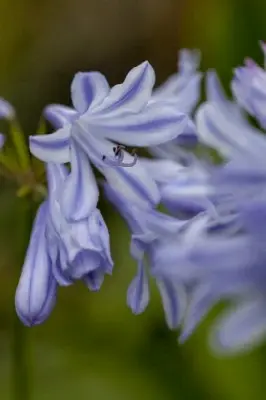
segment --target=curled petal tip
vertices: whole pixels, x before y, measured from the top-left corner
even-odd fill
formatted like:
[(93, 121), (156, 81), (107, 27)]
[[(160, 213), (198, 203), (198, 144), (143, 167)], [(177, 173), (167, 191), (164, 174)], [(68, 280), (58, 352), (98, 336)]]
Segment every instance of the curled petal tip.
[(15, 110), (11, 104), (5, 100), (1, 98), (0, 99), (0, 118), (13, 119), (15, 116)]

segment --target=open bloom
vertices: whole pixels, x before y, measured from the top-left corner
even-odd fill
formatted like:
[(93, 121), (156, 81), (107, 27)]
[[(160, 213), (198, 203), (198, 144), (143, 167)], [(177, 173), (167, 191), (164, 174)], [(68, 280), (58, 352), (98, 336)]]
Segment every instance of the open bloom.
[(42, 323), (50, 314), (55, 304), (58, 285), (68, 285), (80, 278), (90, 290), (98, 290), (103, 282), (105, 273), (111, 273), (113, 264), (110, 253), (109, 242), (109, 234), (99, 210), (93, 210), (88, 218), (69, 224), (62, 215), (59, 195), (69, 174), (63, 165), (47, 164), (47, 173), (49, 193), (48, 199), (43, 202), (38, 211), (33, 228), (30, 242), (17, 289), (15, 301), (17, 313), (24, 324), (30, 326)]
[[(134, 147), (152, 146), (172, 140), (182, 132), (187, 122), (187, 117), (176, 109), (165, 100), (150, 101), (155, 78), (153, 69), (147, 61), (131, 70), (122, 84), (114, 86), (111, 90), (103, 75), (97, 72), (76, 74), (71, 85), (71, 96), (74, 110), (59, 106), (50, 106), (45, 113), (52, 122), (56, 120), (57, 126), (63, 126), (51, 135), (37, 136), (30, 137), (30, 149), (35, 156), (46, 162), (63, 163), (71, 161), (71, 171), (63, 198), (66, 199), (63, 206), (65, 217), (74, 220), (87, 217), (98, 202), (98, 190), (95, 180), (90, 189), (90, 196), (82, 196), (83, 206), (75, 211), (73, 207), (73, 196), (79, 196), (75, 192), (80, 192), (81, 183), (87, 180), (81, 176), (88, 174), (92, 177), (90, 161), (104, 174), (107, 180), (119, 190), (126, 192), (129, 198), (133, 195), (133, 191), (137, 195), (135, 200), (147, 205), (156, 205), (160, 199), (156, 185), (143, 168), (137, 163), (132, 168), (112, 167), (104, 163), (103, 157), (112, 158), (113, 154), (113, 142), (117, 142)], [(125, 151), (124, 156), (126, 163), (132, 161), (132, 156)]]
[[(187, 274), (190, 270), (190, 299), (181, 336), (181, 341), (185, 340), (193, 331), (212, 306), (222, 299), (229, 299), (234, 305), (225, 312), (215, 325), (211, 333), (211, 341), (216, 351), (229, 352), (244, 351), (259, 343), (266, 338), (266, 321), (264, 316), (265, 302), (265, 242), (266, 238), (265, 223), (266, 207), (266, 193), (265, 189), (266, 167), (265, 159), (266, 141), (262, 132), (250, 126), (235, 104), (227, 101), (218, 90), (212, 92), (213, 96), (207, 103), (199, 107), (196, 117), (199, 138), (216, 149), (224, 155), (225, 163), (210, 170), (209, 184), (223, 204), (223, 211), (234, 223), (234, 229), (220, 229), (213, 231), (208, 230), (206, 225), (194, 242), (187, 250), (185, 256), (187, 266)], [(179, 273), (173, 262), (163, 268), (170, 275)], [(172, 259), (178, 261), (177, 251), (171, 246)]]
[(187, 222), (178, 220), (156, 211), (141, 209), (138, 205), (128, 201), (125, 197), (120, 194), (105, 182), (104, 186), (105, 194), (110, 202), (111, 201), (126, 221), (131, 231), (131, 254), (138, 264), (137, 274), (129, 286), (127, 296), (127, 302), (129, 306), (135, 314), (140, 314), (145, 310), (149, 302), (149, 289), (147, 272), (155, 278), (157, 286), (160, 292), (165, 313), (166, 321), (170, 329), (178, 327), (182, 320), (184, 314), (186, 302), (185, 291), (181, 281), (175, 280), (171, 280), (166, 275), (163, 277), (158, 277), (153, 272), (153, 254), (155, 249), (161, 241), (168, 241), (173, 235), (176, 236), (185, 226)]

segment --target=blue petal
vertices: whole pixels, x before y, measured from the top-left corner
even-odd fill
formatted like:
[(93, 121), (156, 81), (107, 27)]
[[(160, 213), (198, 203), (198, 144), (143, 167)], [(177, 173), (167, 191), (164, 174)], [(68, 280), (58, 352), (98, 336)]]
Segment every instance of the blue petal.
[(187, 124), (187, 116), (177, 111), (173, 106), (163, 102), (152, 102), (146, 106), (140, 114), (129, 113), (117, 117), (110, 114), (110, 118), (106, 115), (102, 117), (95, 116), (89, 120), (82, 118), (77, 122), (84, 130), (99, 138), (107, 138), (119, 143), (127, 145), (140, 147), (147, 146), (153, 146), (167, 142), (174, 139), (183, 132)]
[(183, 328), (181, 334), (179, 338), (179, 342), (182, 343), (187, 340), (189, 336), (193, 333), (195, 329), (198, 325), (211, 309), (220, 299), (219, 295), (211, 291), (208, 283), (203, 285), (199, 285), (194, 292), (191, 299), (187, 310)]
[(155, 181), (160, 183), (172, 181), (174, 179), (181, 173), (185, 171), (185, 167), (178, 163), (174, 161), (166, 159), (158, 159), (140, 158), (139, 161), (144, 167), (147, 171), (148, 173)]
[(15, 111), (12, 105), (8, 102), (2, 98), (0, 98), (0, 118), (13, 119), (15, 116)]
[[(111, 167), (106, 165), (102, 160), (103, 155), (109, 158), (112, 154), (113, 145), (104, 139), (100, 140), (97, 139), (93, 136), (88, 134), (84, 129), (77, 125), (76, 124), (75, 138), (86, 153), (89, 158), (104, 175), (110, 184), (119, 191), (123, 193), (130, 201), (138, 202), (143, 206), (157, 205), (160, 200), (159, 192), (156, 184), (153, 179), (149, 177), (147, 172), (138, 162), (130, 168), (125, 168), (121, 166), (117, 167)], [(130, 161), (133, 157), (124, 151), (124, 158), (126, 162)]]
[(153, 100), (164, 100), (171, 101), (176, 109), (185, 113), (190, 114), (198, 103), (200, 96), (200, 91), (201, 73), (196, 74), (191, 76), (176, 74), (172, 76), (162, 85), (154, 91)]
[(71, 87), (71, 94), (72, 102), (75, 108), (80, 114), (84, 114), (90, 107), (90, 111), (91, 110), (99, 106), (108, 94), (110, 89), (108, 83), (105, 78), (101, 73), (97, 72), (78, 72), (75, 76), (72, 82)]
[(219, 319), (215, 326), (211, 336), (211, 344), (216, 353), (227, 353), (246, 352), (266, 339), (266, 326), (265, 303), (264, 299), (259, 299), (254, 300), (252, 299), (244, 301), (223, 314)]
[(149, 287), (147, 278), (145, 270), (142, 261), (140, 261), (138, 267), (138, 272), (136, 277), (132, 281), (128, 289), (127, 296), (127, 303), (130, 308), (134, 314), (139, 314), (143, 312), (146, 308), (149, 302)]
[(231, 156), (237, 154), (244, 155), (244, 156), (257, 153), (262, 156), (262, 151), (261, 146), (265, 152), (266, 146), (266, 140), (260, 135), (258, 131), (248, 126), (248, 124), (236, 118), (234, 112), (230, 114), (228, 110), (225, 114), (223, 109), (219, 108), (214, 104), (206, 104), (199, 107), (196, 117), (196, 123), (200, 139), (205, 143), (218, 149), (218, 151), (227, 156)]
[(105, 113), (111, 113), (112, 117), (115, 113), (126, 112), (135, 113), (141, 111), (150, 99), (152, 90), (155, 80), (155, 74), (153, 69), (150, 64), (146, 61), (131, 70), (126, 77), (123, 83), (113, 87), (105, 101), (104, 101), (98, 110)]
[(240, 209), (241, 215), (244, 225), (247, 229), (254, 237), (257, 243), (265, 244), (266, 234), (266, 206), (265, 201), (251, 201), (247, 200), (244, 205)]
[(62, 211), (67, 221), (78, 221), (89, 216), (95, 209), (97, 205), (99, 194), (97, 184), (88, 158), (84, 151), (73, 140), (71, 147), (71, 173), (66, 179), (63, 190), (61, 201)]
[(67, 270), (68, 275), (73, 279), (81, 279), (85, 277), (92, 272), (96, 270), (100, 267), (101, 263), (101, 254), (97, 252), (93, 251), (92, 251), (82, 250), (84, 251), (79, 251), (74, 259), (70, 260), (70, 264)]
[(182, 285), (168, 279), (163, 279), (161, 280), (157, 279), (156, 281), (160, 292), (164, 310), (167, 324), (170, 329), (174, 329), (179, 326), (183, 318), (186, 307), (186, 293)]
[(33, 155), (43, 161), (47, 162), (62, 163), (67, 163), (70, 159), (70, 134), (71, 126), (67, 125), (52, 134), (34, 136), (30, 136), (30, 150)]
[(50, 105), (45, 107), (43, 113), (46, 119), (57, 129), (61, 128), (77, 119), (79, 115), (75, 110), (69, 107), (63, 105), (57, 104), (52, 104)]
[(189, 119), (187, 125), (187, 126), (184, 130), (184, 132), (177, 137), (175, 141), (176, 144), (179, 145), (184, 146), (191, 147), (195, 146), (198, 142), (197, 132), (196, 127), (194, 123), (191, 119)]
[(19, 316), (24, 324), (30, 326), (42, 323), (46, 319), (47, 319), (55, 304), (57, 284), (52, 274), (51, 265), (48, 253), (45, 235), (47, 208), (47, 204), (43, 203), (39, 209), (34, 224), (30, 242), (20, 279), (16, 292), (15, 303), (17, 312)]
[(103, 283), (104, 279), (104, 271), (103, 271), (99, 268), (95, 270), (86, 275), (83, 279), (84, 282), (87, 287), (92, 291), (98, 291), (101, 287)]
[(200, 51), (196, 49), (192, 50), (186, 49), (182, 49), (179, 51), (178, 64), (178, 68), (181, 75), (190, 75), (195, 72), (198, 68), (200, 64), (200, 60), (201, 56)]

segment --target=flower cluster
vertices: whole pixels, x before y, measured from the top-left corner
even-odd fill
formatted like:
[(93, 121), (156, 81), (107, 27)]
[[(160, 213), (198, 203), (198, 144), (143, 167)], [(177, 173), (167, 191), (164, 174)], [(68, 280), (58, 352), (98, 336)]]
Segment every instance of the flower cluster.
[[(251, 60), (246, 60), (244, 67), (236, 68), (231, 84), (233, 100), (226, 97), (215, 71), (207, 71), (205, 79), (206, 101), (200, 104), (202, 74), (198, 71), (200, 58), (197, 51), (182, 50), (179, 55), (178, 70), (161, 86), (154, 90), (155, 74), (149, 63), (145, 62), (132, 69), (122, 83), (111, 88), (103, 75), (98, 72), (81, 72), (76, 74), (71, 85), (72, 107), (56, 104), (49, 105), (44, 110), (44, 116), (56, 130), (50, 134), (30, 136), (29, 144), (31, 154), (45, 163), (47, 194), (38, 210), (16, 294), (15, 302), (18, 315), (24, 324), (30, 326), (42, 323), (51, 313), (59, 286), (68, 286), (81, 279), (92, 292), (99, 290), (106, 274), (111, 274), (113, 268), (108, 229), (97, 206), (100, 190), (126, 221), (131, 234), (129, 250), (137, 266), (137, 272), (127, 291), (127, 303), (134, 314), (142, 313), (147, 307), (150, 298), (148, 278), (154, 279), (160, 293), (167, 323), (170, 329), (180, 328), (180, 343), (188, 338), (211, 308), (221, 300), (228, 300), (230, 304), (211, 330), (211, 343), (215, 350), (225, 352), (242, 351), (257, 344), (266, 337), (266, 243), (266, 140), (262, 131), (251, 124), (248, 114), (255, 118), (262, 129), (266, 129), (266, 71)], [(15, 110), (2, 99), (0, 105), (0, 116), (12, 120)], [(152, 157), (133, 157), (127, 146), (138, 148), (145, 147)], [(103, 177), (97, 180), (93, 170), (97, 170)], [(4, 137), (0, 134), (0, 146), (4, 146)], [(165, 213), (158, 210), (159, 204), (164, 205)], [(261, 43), (262, 50), (266, 56), (266, 45)]]

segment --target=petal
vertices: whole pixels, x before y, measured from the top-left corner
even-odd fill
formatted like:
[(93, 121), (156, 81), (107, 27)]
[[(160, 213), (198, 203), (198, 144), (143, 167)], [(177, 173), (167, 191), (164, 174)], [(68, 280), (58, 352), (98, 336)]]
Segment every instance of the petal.
[(240, 209), (241, 216), (245, 226), (249, 232), (253, 235), (256, 242), (262, 244), (265, 242), (266, 234), (266, 206), (265, 201), (253, 201), (245, 203)]
[(181, 334), (179, 338), (179, 343), (184, 343), (195, 330), (198, 325), (211, 309), (219, 300), (219, 296), (210, 290), (210, 286), (208, 284), (204, 284), (198, 286), (193, 292), (187, 311)]
[(205, 143), (218, 149), (218, 151), (227, 156), (231, 156), (235, 154), (240, 154), (244, 156), (257, 153), (260, 154), (262, 145), (265, 152), (266, 146), (266, 141), (256, 130), (250, 127), (242, 121), (236, 119), (233, 112), (231, 114), (228, 112), (224, 113), (222, 109), (217, 107), (215, 104), (206, 104), (199, 107), (196, 116), (196, 123), (200, 139)]
[(83, 250), (85, 251), (80, 251), (73, 260), (70, 260), (71, 264), (67, 270), (68, 275), (73, 279), (81, 279), (83, 278), (93, 271), (94, 271), (100, 267), (101, 261), (101, 255), (97, 252), (93, 251), (89, 251)]
[(70, 134), (71, 126), (67, 125), (52, 134), (44, 135), (32, 136), (31, 135), (29, 139), (30, 143), (30, 150), (33, 155), (41, 160), (46, 162), (65, 163), (70, 160)]
[(138, 204), (142, 207), (153, 207), (157, 205), (160, 201), (160, 197), (158, 188), (154, 180), (149, 177), (145, 169), (141, 167), (141, 165), (137, 164), (133, 167), (128, 169), (124, 169), (123, 167), (115, 167), (105, 170), (104, 174), (109, 184), (117, 191), (122, 193), (126, 197), (128, 201)]
[(192, 50), (186, 49), (181, 49), (179, 52), (178, 63), (178, 67), (180, 74), (185, 75), (189, 75), (196, 71), (200, 64), (200, 60), (201, 56), (200, 51), (196, 49)]
[(216, 72), (215, 70), (211, 70), (207, 72), (206, 85), (206, 91), (207, 99), (209, 102), (213, 102), (221, 104), (227, 102), (228, 102), (227, 96), (226, 95), (220, 82)]
[(132, 281), (128, 289), (127, 294), (127, 303), (130, 308), (134, 314), (139, 314), (143, 312), (146, 308), (149, 302), (149, 287), (147, 278), (145, 270), (142, 261), (140, 261), (138, 267), (138, 272), (136, 276)]
[(152, 102), (145, 107), (141, 113), (137, 114), (126, 114), (121, 117), (109, 117), (106, 115), (99, 118), (92, 118), (87, 122), (83, 117), (77, 122), (85, 131), (90, 132), (97, 138), (107, 138), (119, 143), (131, 146), (143, 147), (144, 146), (153, 146), (167, 142), (174, 139), (183, 132), (187, 124), (187, 116), (177, 110), (172, 106), (163, 102)]
[(186, 127), (184, 130), (184, 132), (178, 136), (175, 140), (175, 143), (180, 146), (184, 146), (191, 147), (195, 146), (198, 142), (198, 140), (196, 126), (192, 120), (190, 119), (189, 119)]
[(139, 161), (147, 171), (150, 176), (157, 182), (167, 182), (172, 180), (177, 177), (179, 173), (184, 171), (185, 167), (178, 163), (171, 160), (163, 159), (157, 159), (139, 158)]
[(75, 76), (72, 82), (71, 87), (71, 96), (73, 105), (77, 111), (81, 114), (85, 113), (90, 107), (90, 110), (99, 106), (108, 94), (110, 89), (108, 83), (105, 78), (101, 73), (97, 72), (78, 72)]
[[(111, 157), (113, 153), (112, 149), (113, 145), (104, 139), (100, 140), (96, 139), (91, 135), (88, 134), (85, 130), (78, 125), (75, 128), (75, 138), (91, 160), (102, 173), (110, 184), (117, 190), (124, 194), (128, 199), (129, 201), (138, 202), (144, 206), (156, 205), (160, 200), (159, 192), (156, 184), (153, 179), (150, 178), (146, 170), (138, 162), (133, 166), (129, 168), (125, 168), (122, 166), (117, 166), (111, 167), (106, 165), (102, 160), (102, 156)], [(132, 160), (132, 156), (124, 150), (123, 153), (125, 162)]]
[(73, 141), (71, 145), (71, 173), (66, 179), (62, 193), (61, 202), (62, 212), (67, 221), (78, 221), (82, 219), (87, 218), (96, 207), (97, 206), (99, 194), (97, 185), (88, 157), (81, 147)]
[(12, 105), (8, 102), (2, 98), (0, 98), (0, 118), (13, 119), (15, 116), (15, 111)]
[(103, 283), (104, 279), (104, 271), (103, 271), (99, 268), (95, 270), (86, 275), (83, 279), (84, 282), (87, 287), (92, 291), (98, 291), (101, 287)]
[(117, 85), (112, 88), (108, 96), (97, 111), (100, 111), (106, 113), (112, 113), (112, 117), (115, 113), (126, 112), (135, 113), (141, 111), (143, 107), (147, 104), (150, 99), (152, 90), (155, 80), (155, 74), (151, 65), (146, 61), (141, 64), (130, 71), (122, 84)]
[(34, 224), (30, 242), (23, 267), (19, 283), (16, 292), (15, 302), (17, 313), (24, 324), (30, 326), (42, 323), (46, 319), (47, 319), (54, 306), (56, 298), (56, 282), (52, 274), (50, 260), (48, 255), (47, 246), (45, 235), (46, 224), (47, 204), (43, 203), (39, 209)]
[(43, 113), (46, 119), (57, 129), (61, 128), (77, 119), (79, 115), (75, 110), (69, 107), (63, 105), (57, 104), (52, 104), (50, 105), (45, 107)]
[(266, 326), (265, 303), (265, 299), (257, 298), (259, 299), (245, 301), (222, 315), (217, 322), (211, 335), (211, 344), (216, 353), (229, 353), (244, 352), (248, 351), (255, 346), (261, 343), (266, 337)]
[(160, 292), (164, 310), (167, 324), (170, 329), (174, 329), (178, 327), (182, 320), (186, 306), (186, 293), (182, 285), (168, 279), (156, 280)]

